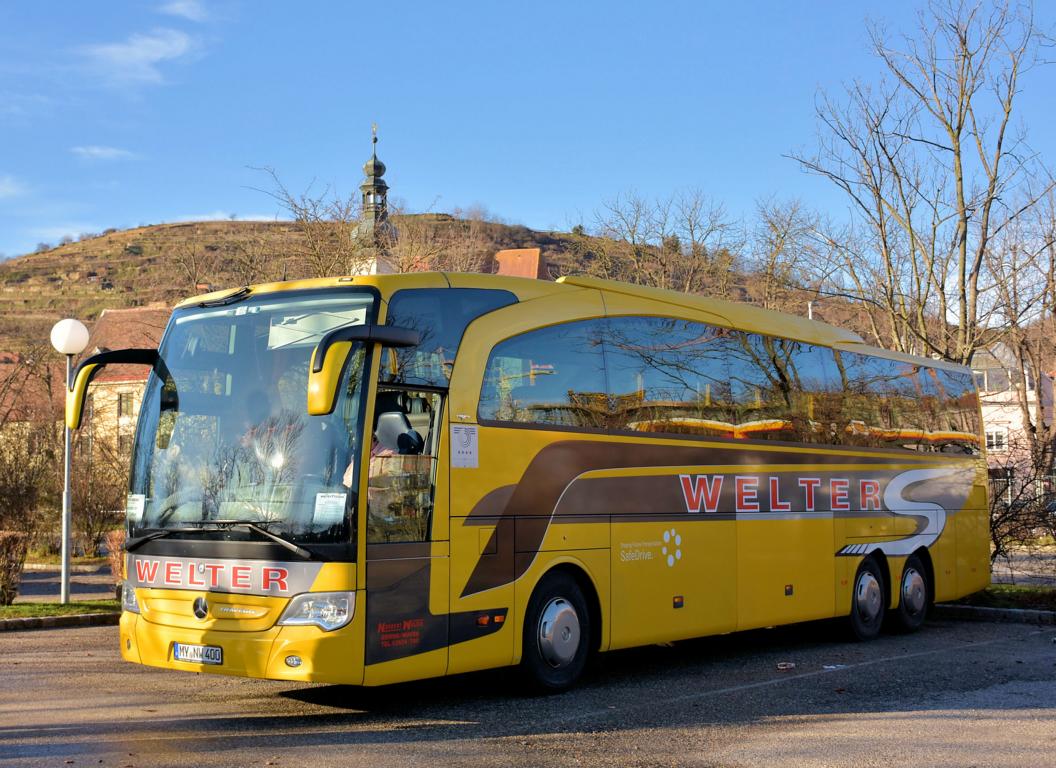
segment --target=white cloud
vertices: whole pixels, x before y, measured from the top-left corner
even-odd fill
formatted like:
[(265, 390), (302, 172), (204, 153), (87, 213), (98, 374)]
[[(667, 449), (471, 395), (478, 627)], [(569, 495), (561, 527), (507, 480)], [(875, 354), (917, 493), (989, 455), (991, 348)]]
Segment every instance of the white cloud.
[(102, 44), (84, 47), (80, 50), (88, 59), (91, 66), (108, 81), (120, 84), (153, 84), (162, 82), (163, 78), (158, 65), (164, 62), (178, 59), (192, 52), (195, 47), (194, 40), (186, 33), (172, 29), (160, 28), (147, 33), (135, 33), (123, 42)]
[(273, 221), (286, 220), (274, 213), (259, 213), (241, 214), (220, 210), (211, 211), (213, 212), (191, 215), (185, 215), (174, 217), (168, 221), (176, 223), (207, 221), (219, 221), (233, 219), (237, 221)]
[(16, 198), (25, 195), (28, 191), (25, 186), (11, 175), (0, 175), (0, 200)]
[(69, 237), (75, 239), (82, 234), (86, 233), (99, 232), (101, 228), (96, 224), (81, 222), (67, 222), (54, 225), (31, 228), (28, 232), (33, 238), (48, 241), (59, 241), (64, 237)]
[(158, 10), (160, 13), (180, 17), (195, 22), (203, 22), (207, 19), (209, 15), (201, 0), (172, 0), (163, 4)]
[(95, 145), (74, 146), (69, 150), (77, 156), (87, 160), (112, 160), (125, 159), (133, 157), (133, 153), (127, 150), (114, 147)]

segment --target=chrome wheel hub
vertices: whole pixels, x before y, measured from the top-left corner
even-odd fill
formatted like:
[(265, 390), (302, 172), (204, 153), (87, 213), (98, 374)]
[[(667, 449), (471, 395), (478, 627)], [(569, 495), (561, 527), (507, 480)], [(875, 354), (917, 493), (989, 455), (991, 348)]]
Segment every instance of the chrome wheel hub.
[(541, 655), (554, 669), (568, 664), (575, 656), (580, 641), (580, 623), (575, 609), (568, 600), (559, 597), (551, 600), (542, 611), (538, 629), (538, 641)]
[(882, 608), (882, 593), (879, 581), (872, 573), (865, 571), (860, 574), (857, 581), (855, 591), (855, 604), (859, 617), (867, 623), (875, 621), (880, 615)]
[(903, 575), (901, 593), (901, 600), (907, 612), (913, 615), (920, 614), (924, 609), (926, 602), (926, 585), (923, 577), (915, 568), (908, 568)]

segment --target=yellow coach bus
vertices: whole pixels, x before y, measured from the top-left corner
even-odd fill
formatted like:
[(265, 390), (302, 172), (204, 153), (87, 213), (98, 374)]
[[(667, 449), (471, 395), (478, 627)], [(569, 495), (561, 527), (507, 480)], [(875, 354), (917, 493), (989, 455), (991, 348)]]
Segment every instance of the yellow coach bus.
[(595, 652), (843, 615), (859, 638), (870, 639), (885, 625), (906, 632), (920, 627), (931, 603), (977, 591), (989, 582), (987, 494), (977, 397), (966, 368), (868, 347), (857, 335), (827, 325), (739, 304), (575, 276), (555, 282), (488, 275), (422, 273), (267, 284), (193, 298), (176, 307), (158, 350), (120, 350), (89, 357), (77, 369), (67, 401), (67, 423), (78, 428), (90, 379), (103, 365), (136, 363), (151, 366), (137, 426), (127, 504), (127, 558), (119, 643), (125, 660), (156, 667), (287, 680), (375, 685), (519, 664), (544, 691), (569, 687)]

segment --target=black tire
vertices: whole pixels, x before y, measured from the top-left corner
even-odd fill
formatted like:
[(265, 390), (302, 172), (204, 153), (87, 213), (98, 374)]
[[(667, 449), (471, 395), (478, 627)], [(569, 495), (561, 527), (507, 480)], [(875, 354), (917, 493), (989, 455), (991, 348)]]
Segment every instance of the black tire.
[[(579, 585), (570, 575), (558, 571), (546, 574), (531, 595), (525, 617), (521, 666), (530, 691), (545, 694), (561, 692), (573, 686), (581, 676), (591, 654), (592, 618), (587, 602)], [(551, 639), (550, 644), (544, 639), (548, 634)], [(544, 627), (544, 618), (550, 620)], [(578, 631), (578, 638), (572, 637)]]
[(873, 557), (867, 557), (859, 566), (853, 584), (849, 620), (850, 627), (853, 637), (860, 641), (872, 640), (878, 636), (883, 626), (887, 600), (887, 592), (882, 570)]
[(928, 572), (918, 555), (911, 555), (906, 562), (899, 583), (899, 606), (892, 612), (890, 621), (892, 629), (897, 632), (908, 633), (918, 630), (926, 619), (931, 600), (932, 590), (928, 576)]

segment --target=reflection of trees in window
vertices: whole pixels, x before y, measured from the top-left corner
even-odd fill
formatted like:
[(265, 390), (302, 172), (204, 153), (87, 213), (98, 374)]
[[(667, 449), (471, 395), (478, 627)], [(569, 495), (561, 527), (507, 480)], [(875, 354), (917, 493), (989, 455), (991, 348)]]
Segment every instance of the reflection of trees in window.
[(818, 431), (813, 424), (813, 391), (832, 389), (832, 351), (796, 342), (671, 318), (612, 318), (605, 348), (610, 390), (614, 399), (613, 428), (643, 431), (805, 441), (818, 441)]
[(611, 428), (635, 431), (722, 435), (730, 431), (729, 419), (733, 402), (728, 363), (732, 340), (729, 331), (691, 322), (665, 318), (623, 317), (610, 319), (605, 348), (609, 390), (612, 400)]
[(417, 346), (390, 350), (382, 362), (381, 377), (384, 382), (439, 386), (447, 386), (463, 334), (469, 323), (484, 314), (516, 302), (515, 296), (507, 290), (444, 288), (440, 289), (409, 289), (396, 292), (390, 301), (386, 324), (413, 329), (420, 333), (420, 341)]
[(885, 358), (841, 352), (845, 396), (842, 422), (854, 445), (918, 448), (922, 444), (923, 430), (920, 408), (922, 393), (919, 367)]
[(489, 360), (479, 407), (481, 419), (592, 428), (605, 427), (607, 407), (602, 340), (605, 329), (603, 320), (590, 320), (547, 327), (509, 339), (496, 346)]
[(936, 450), (975, 452), (979, 449), (980, 416), (978, 398), (970, 374), (927, 368), (922, 371), (926, 396), (925, 401), (929, 418), (930, 444)]
[(653, 317), (619, 317), (574, 323), (531, 332), (497, 345), (489, 361), (480, 407), (481, 419), (602, 428), (624, 431), (779, 440), (868, 447), (903, 447), (915, 450), (974, 450), (979, 441), (977, 407), (969, 376), (893, 360), (845, 352), (836, 354), (829, 348), (676, 319)]
[(978, 410), (970, 375), (915, 365), (900, 361), (841, 352), (838, 356), (845, 389), (844, 418), (852, 444), (865, 446), (902, 447), (919, 450), (962, 451), (972, 452), (978, 449)]

